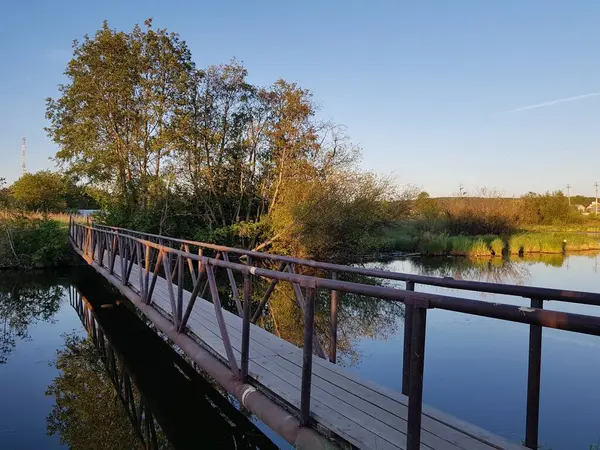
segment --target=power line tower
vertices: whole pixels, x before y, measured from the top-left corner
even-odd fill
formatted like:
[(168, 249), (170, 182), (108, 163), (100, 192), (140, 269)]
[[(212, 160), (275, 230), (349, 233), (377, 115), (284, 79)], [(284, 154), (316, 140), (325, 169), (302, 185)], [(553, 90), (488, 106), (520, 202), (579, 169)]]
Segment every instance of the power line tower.
[(571, 185), (569, 184), (566, 185), (568, 197), (568, 202), (569, 206), (571, 206), (570, 191)]
[(22, 140), (22, 175), (25, 175), (26, 171), (26, 137), (23, 137)]
[(597, 217), (598, 215), (598, 191), (599, 183), (597, 182), (594, 184), (595, 188), (595, 199), (596, 197), (595, 204), (595, 211)]

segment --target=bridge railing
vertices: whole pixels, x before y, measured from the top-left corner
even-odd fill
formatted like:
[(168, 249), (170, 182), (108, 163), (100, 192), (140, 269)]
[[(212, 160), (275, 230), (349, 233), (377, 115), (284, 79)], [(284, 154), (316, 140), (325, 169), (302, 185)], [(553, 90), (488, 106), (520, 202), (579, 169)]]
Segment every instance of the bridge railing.
[[(559, 329), (586, 334), (600, 336), (600, 317), (548, 310), (543, 308), (544, 299), (600, 306), (600, 294), (593, 293), (465, 281), (405, 274), (305, 260), (135, 232), (136, 231), (71, 223), (68, 228), (72, 242), (88, 261), (99, 265), (126, 287), (134, 289), (129, 282), (133, 266), (137, 264), (139, 294), (145, 303), (151, 304), (157, 278), (161, 273), (167, 282), (173, 324), (179, 333), (185, 333), (188, 319), (198, 297), (202, 298), (209, 290), (230, 368), (234, 374), (246, 381), (248, 374), (250, 324), (264, 307), (277, 282), (286, 282), (291, 285), (304, 315), (304, 343), (301, 388), (300, 420), (303, 425), (310, 424), (310, 399), (313, 349), (319, 355), (314, 322), (316, 293), (322, 289), (330, 292), (332, 306), (342, 292), (404, 303), (405, 307), (404, 355), (402, 381), (402, 392), (408, 396), (407, 449), (419, 449), (420, 441), (425, 339), (427, 310), (433, 308), (528, 324), (530, 329), (525, 446), (537, 449), (538, 438), (542, 327)], [(238, 368), (225, 323), (215, 276), (217, 268), (227, 272), (236, 306), (243, 320), (241, 361)], [(531, 298), (531, 307), (525, 307), (414, 291), (415, 283), (482, 292), (495, 293)], [(406, 289), (357, 283), (335, 279), (339, 273), (350, 273), (406, 282)], [(250, 309), (254, 276), (270, 281), (265, 293), (253, 315)], [(296, 273), (295, 266), (310, 267), (329, 271), (331, 278)], [(183, 302), (184, 277), (187, 271), (192, 281), (192, 294), (185, 308)], [(278, 271), (262, 267), (258, 261), (279, 263)], [(234, 273), (243, 276), (243, 294), (239, 294)], [(246, 257), (245, 263), (231, 262), (228, 253)], [(203, 248), (215, 252), (214, 257), (202, 256)], [(118, 274), (114, 271), (116, 258), (120, 261)], [(199, 248), (197, 253), (191, 252), (191, 245)]]

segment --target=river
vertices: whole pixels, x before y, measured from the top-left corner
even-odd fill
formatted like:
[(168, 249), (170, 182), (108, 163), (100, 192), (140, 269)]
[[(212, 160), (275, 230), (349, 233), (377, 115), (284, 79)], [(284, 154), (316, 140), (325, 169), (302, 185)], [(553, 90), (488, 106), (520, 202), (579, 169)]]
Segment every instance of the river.
[[(192, 448), (200, 446), (207, 448), (290, 448), (263, 424), (232, 407), (214, 387), (193, 372), (179, 356), (154, 336), (140, 318), (88, 266), (61, 272), (0, 273), (0, 448), (5, 449), (109, 449), (142, 448), (142, 441), (116, 392), (104, 363), (107, 354), (90, 339), (75, 305), (87, 300), (120, 359), (118, 365), (130, 372), (136, 398), (145, 398), (156, 421), (156, 434), (159, 447)], [(431, 310), (428, 315), (424, 387), (424, 402), (517, 442), (524, 438), (528, 340), (528, 326), (445, 311)], [(600, 386), (595, 379), (600, 372), (600, 338), (547, 329), (543, 333), (542, 380), (540, 414), (540, 442), (546, 450), (596, 449), (600, 439)], [(463, 258), (402, 259), (369, 263), (373, 267), (402, 272), (600, 292), (599, 254), (504, 260), (470, 260)], [(366, 378), (399, 391), (401, 383), (403, 323), (402, 307), (386, 302), (364, 302), (342, 296), (339, 319), (339, 363)], [(290, 341), (301, 342), (302, 320), (287, 298), (275, 296), (269, 310), (278, 333)], [(445, 293), (484, 300), (526, 305), (528, 300), (418, 286), (417, 290)], [(600, 313), (595, 307), (546, 303), (545, 308), (595, 315)], [(181, 413), (181, 404), (194, 404), (193, 417), (207, 418), (186, 423), (167, 419)], [(328, 305), (322, 300), (317, 320), (325, 331)]]
[[(36, 271), (23, 273), (0, 272), (0, 436), (0, 449), (97, 449), (124, 450), (146, 448), (145, 443), (152, 442), (155, 448), (195, 449), (200, 448), (274, 449), (288, 446), (263, 424), (241, 412), (230, 403), (148, 327), (126, 303), (88, 266), (61, 272)], [(105, 338), (101, 346), (91, 338), (82, 323), (84, 303), (94, 310), (95, 322), (102, 327)], [(122, 401), (105, 365), (111, 359), (119, 374), (117, 380), (128, 387), (136, 414), (130, 414), (132, 405)], [(134, 422), (144, 424), (140, 427), (134, 426)]]
[[(424, 402), (444, 411), (516, 442), (521, 442), (525, 435), (525, 421), (529, 330), (527, 325), (439, 310), (430, 310), (428, 314), (424, 380)], [(543, 449), (562, 450), (600, 450), (600, 385), (597, 380), (600, 373), (600, 338), (552, 329), (543, 329), (539, 443)], [(499, 259), (434, 258), (428, 259), (397, 260), (371, 264), (385, 270), (476, 280), (596, 292), (600, 292), (600, 257), (597, 253), (588, 255), (544, 255), (507, 261)], [(402, 323), (398, 318), (397, 331), (387, 338), (358, 338), (353, 346), (358, 355), (357, 362), (351, 369), (368, 379), (397, 390), (401, 390), (402, 346)], [(443, 293), (476, 299), (528, 306), (530, 300), (491, 294), (479, 294), (433, 287), (417, 286), (417, 291)], [(545, 302), (544, 308), (590, 315), (600, 315), (600, 307), (552, 302)]]

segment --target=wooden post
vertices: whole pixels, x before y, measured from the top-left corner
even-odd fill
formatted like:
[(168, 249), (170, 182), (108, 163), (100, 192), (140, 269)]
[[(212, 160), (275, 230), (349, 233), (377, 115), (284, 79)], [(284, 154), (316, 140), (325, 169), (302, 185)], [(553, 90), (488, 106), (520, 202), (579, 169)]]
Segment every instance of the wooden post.
[(303, 360), (301, 386), (301, 414), (300, 421), (302, 426), (308, 426), (310, 423), (310, 405), (311, 393), (313, 344), (314, 321), (316, 288), (307, 288), (307, 294), (305, 303), (304, 318), (304, 337)]
[[(540, 392), (541, 361), (542, 343), (542, 327), (538, 325), (530, 325), (529, 348), (528, 376), (527, 397), (526, 424), (526, 429), (525, 446), (532, 449), (538, 449), (539, 410)], [(531, 308), (543, 309), (543, 300), (531, 298)]]
[[(410, 364), (411, 352), (412, 326), (413, 306), (406, 302), (405, 303), (404, 338), (403, 363), (402, 392), (405, 396), (409, 394)], [(408, 280), (405, 287), (407, 291), (414, 291), (414, 282)]]
[[(332, 290), (331, 293), (330, 318), (331, 334), (330, 338), (331, 342), (330, 347), (330, 353), (329, 358), (331, 363), (336, 363), (337, 353), (337, 335), (338, 313), (338, 298), (339, 294), (338, 291)], [(332, 271), (331, 278), (333, 280), (337, 280), (337, 273)]]

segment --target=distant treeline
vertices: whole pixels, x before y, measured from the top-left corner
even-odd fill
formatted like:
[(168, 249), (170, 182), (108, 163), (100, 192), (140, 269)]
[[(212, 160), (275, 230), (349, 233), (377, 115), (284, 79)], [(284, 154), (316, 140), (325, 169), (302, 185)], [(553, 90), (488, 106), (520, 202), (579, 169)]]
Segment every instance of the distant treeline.
[(571, 197), (571, 206), (567, 197), (562, 192), (558, 191), (544, 194), (529, 193), (518, 198), (506, 198), (494, 196), (484, 197), (450, 197), (432, 198), (425, 192), (419, 193), (411, 205), (410, 212), (411, 218), (425, 223), (424, 227), (430, 231), (447, 233), (451, 235), (482, 235), (491, 234), (500, 235), (513, 233), (525, 225), (562, 225), (583, 223), (587, 220), (592, 220), (579, 213), (575, 207), (577, 201), (584, 201), (585, 206), (590, 203), (591, 199), (581, 196)]
[(0, 177), (0, 209), (35, 211), (48, 213), (55, 212), (62, 212), (66, 210), (99, 209), (99, 204), (89, 192), (89, 188), (79, 185), (73, 178), (59, 173), (44, 170), (36, 173), (26, 173), (11, 185), (7, 186), (5, 180)]

